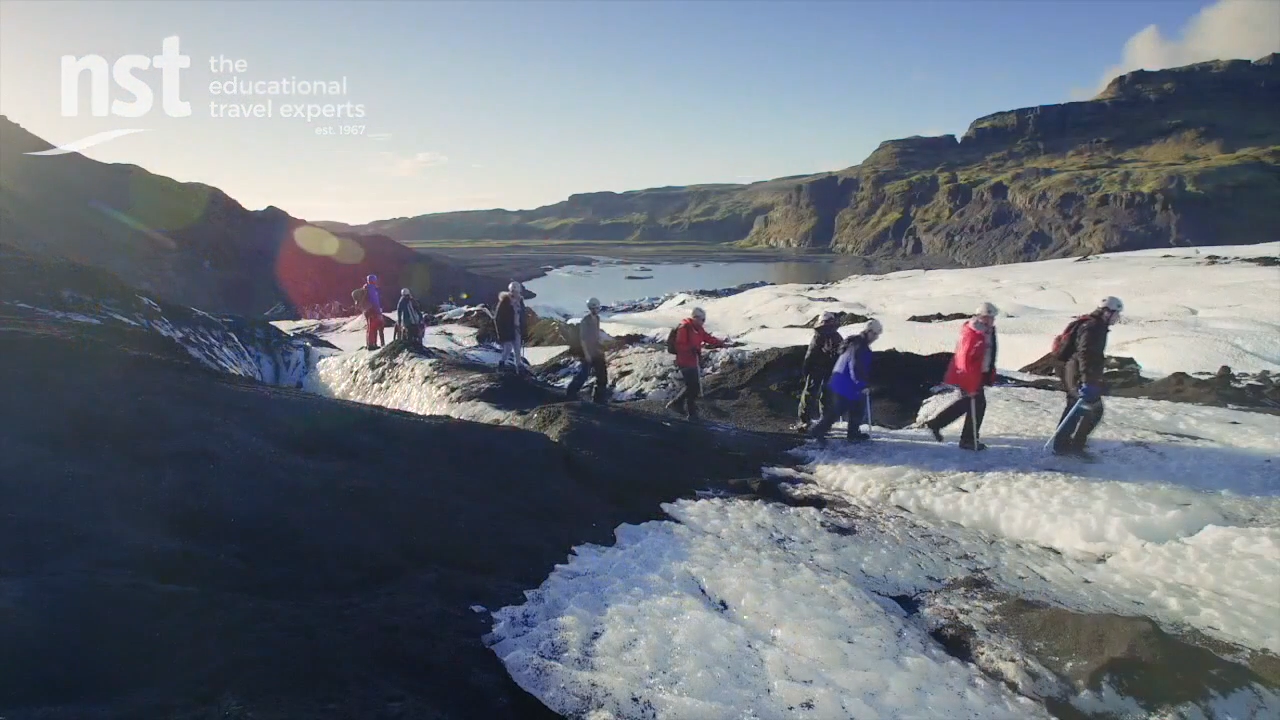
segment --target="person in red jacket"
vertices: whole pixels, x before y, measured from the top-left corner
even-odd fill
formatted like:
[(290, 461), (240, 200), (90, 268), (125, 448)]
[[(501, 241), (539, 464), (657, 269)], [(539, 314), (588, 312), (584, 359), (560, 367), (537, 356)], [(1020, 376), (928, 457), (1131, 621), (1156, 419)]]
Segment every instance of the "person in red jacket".
[(684, 389), (665, 407), (680, 411), (691, 420), (698, 420), (696, 400), (700, 395), (700, 369), (701, 351), (704, 344), (713, 348), (725, 347), (726, 342), (718, 339), (706, 332), (703, 326), (706, 319), (706, 312), (700, 308), (694, 308), (689, 318), (682, 321), (676, 332), (676, 363), (684, 383)]
[(941, 429), (951, 424), (962, 415), (966, 417), (959, 448), (971, 450), (983, 450), (986, 446), (977, 440), (986, 408), (985, 387), (994, 384), (996, 377), (996, 339), (995, 318), (999, 310), (987, 301), (979, 307), (974, 316), (962, 326), (957, 347), (946, 373), (943, 383), (960, 388), (962, 396), (925, 425), (940, 443), (943, 439)]

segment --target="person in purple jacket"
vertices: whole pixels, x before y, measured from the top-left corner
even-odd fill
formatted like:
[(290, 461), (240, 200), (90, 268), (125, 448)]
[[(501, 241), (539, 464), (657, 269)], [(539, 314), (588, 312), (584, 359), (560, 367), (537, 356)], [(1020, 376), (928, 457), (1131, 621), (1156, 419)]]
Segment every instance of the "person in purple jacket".
[(367, 322), (366, 335), (366, 345), (369, 350), (374, 350), (385, 345), (385, 327), (377, 276), (370, 273), (366, 279), (365, 289), (368, 304), (365, 310), (365, 314)]
[(866, 405), (866, 394), (869, 384), (872, 353), (870, 346), (882, 333), (882, 324), (872, 318), (862, 331), (845, 339), (842, 345), (828, 385), (833, 394), (832, 402), (809, 433), (821, 445), (825, 445), (827, 434), (836, 421), (843, 416), (847, 421), (847, 438), (851, 443), (869, 440), (870, 436), (860, 430)]

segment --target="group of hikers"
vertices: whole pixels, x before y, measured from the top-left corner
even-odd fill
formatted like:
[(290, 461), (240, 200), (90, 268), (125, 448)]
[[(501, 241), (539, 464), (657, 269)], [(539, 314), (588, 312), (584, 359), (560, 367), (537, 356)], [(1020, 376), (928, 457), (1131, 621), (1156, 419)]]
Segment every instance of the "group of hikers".
[[(386, 319), (382, 309), (380, 288), (377, 276), (372, 273), (366, 277), (365, 284), (351, 293), (355, 307), (366, 320), (366, 348), (371, 351), (379, 349), (386, 344), (385, 337)], [(396, 309), (396, 318), (392, 339), (403, 339), (412, 343), (422, 344), (429, 317), (409, 288), (402, 288)]]
[[(859, 428), (870, 408), (871, 346), (884, 331), (880, 322), (872, 318), (860, 332), (843, 339), (839, 332), (838, 317), (829, 312), (822, 315), (807, 349), (803, 366), (804, 380), (795, 429), (811, 436), (823, 443), (834, 422), (842, 418), (848, 422), (847, 439), (856, 442), (870, 439)], [(1105, 368), (1105, 351), (1109, 328), (1121, 317), (1123, 302), (1109, 295), (1091, 313), (1075, 318), (1053, 342), (1051, 353), (1061, 364), (1060, 376), (1066, 393), (1066, 404), (1050, 443), (1055, 454), (1087, 457), (1086, 442), (1103, 417), (1102, 379)], [(923, 423), (937, 441), (943, 442), (942, 430), (964, 416), (959, 448), (978, 452), (986, 447), (979, 439), (987, 404), (984, 388), (995, 385), (997, 348), (996, 319), (999, 310), (991, 302), (983, 302), (963, 325), (955, 351), (941, 383), (959, 389), (959, 397), (935, 416)], [(820, 419), (810, 425), (816, 409), (821, 409)]]
[[(842, 419), (847, 423), (846, 438), (852, 442), (867, 441), (871, 437), (860, 429), (864, 421), (869, 425), (872, 346), (883, 334), (882, 322), (870, 318), (861, 330), (847, 337), (841, 336), (839, 315), (825, 311), (819, 318), (802, 363), (803, 383), (795, 429), (823, 443), (834, 424)], [(1050, 442), (1056, 454), (1086, 456), (1086, 442), (1103, 417), (1101, 395), (1108, 331), (1124, 311), (1122, 301), (1108, 295), (1091, 313), (1076, 318), (1054, 340), (1051, 353), (1061, 364), (1060, 376), (1066, 393), (1066, 405)], [(941, 384), (960, 390), (957, 399), (923, 424), (937, 441), (943, 442), (942, 430), (963, 417), (959, 448), (976, 452), (987, 448), (979, 439), (987, 404), (985, 389), (997, 381), (997, 306), (984, 301), (962, 327), (956, 348)], [(703, 347), (722, 348), (732, 344), (710, 334), (705, 328), (707, 315), (697, 306), (667, 336), (667, 346), (681, 377), (682, 387), (666, 408), (698, 421)], [(601, 301), (590, 297), (585, 314), (567, 339), (571, 353), (580, 360), (578, 371), (566, 389), (567, 399), (576, 400), (588, 379), (594, 376), (593, 402), (607, 403), (609, 380), (604, 346), (607, 338), (600, 326)], [(523, 289), (519, 282), (511, 282), (506, 291), (500, 293), (493, 317), (501, 354), (497, 370), (526, 373), (522, 344), (525, 317)], [(369, 275), (366, 284), (352, 294), (366, 318), (366, 346), (373, 351), (382, 345), (384, 324), (376, 275)], [(421, 343), (428, 318), (408, 288), (404, 288), (397, 307), (397, 336)]]

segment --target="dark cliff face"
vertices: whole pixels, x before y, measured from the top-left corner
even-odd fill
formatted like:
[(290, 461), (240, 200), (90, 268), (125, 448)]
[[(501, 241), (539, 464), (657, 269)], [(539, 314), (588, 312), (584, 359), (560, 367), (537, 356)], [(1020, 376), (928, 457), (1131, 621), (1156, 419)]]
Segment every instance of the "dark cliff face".
[(96, 162), (78, 154), (33, 157), (24, 153), (48, 149), (51, 145), (0, 116), (0, 240), (31, 253), (64, 257), (109, 271), (134, 286), (164, 298), (212, 312), (261, 314), (281, 302), (293, 309), (336, 301), (350, 304), (350, 292), (369, 273), (379, 274), (387, 288), (408, 286), (428, 302), (438, 302), (464, 292), (474, 295), (495, 295), (502, 282), (467, 272), (444, 259), (417, 253), (384, 236), (328, 231), (308, 224), (275, 207), (251, 212), (217, 188), (195, 183), (181, 183), (134, 166)]
[(548, 238), (738, 242), (747, 246), (824, 248), (843, 253), (877, 256), (935, 256), (972, 264), (1039, 259), (1085, 253), (1166, 246), (1249, 243), (1274, 239), (1272, 228), (1280, 225), (1280, 63), (1274, 54), (1256, 62), (1226, 61), (1121, 76), (1092, 101), (1042, 106), (997, 113), (975, 120), (963, 136), (917, 137), (885, 141), (860, 165), (835, 173), (781, 179), (746, 186), (718, 185), (574, 195), (565, 202), (528, 211), (484, 211), (430, 215), (376, 223), (364, 227), (399, 240), (489, 238), (520, 239)]

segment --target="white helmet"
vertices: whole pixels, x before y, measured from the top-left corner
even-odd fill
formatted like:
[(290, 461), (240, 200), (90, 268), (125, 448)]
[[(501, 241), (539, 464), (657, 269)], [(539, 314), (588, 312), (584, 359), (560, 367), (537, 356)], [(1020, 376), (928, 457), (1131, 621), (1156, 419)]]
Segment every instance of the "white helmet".
[(598, 310), (601, 306), (600, 302), (597, 298), (593, 297), (587, 301), (587, 308), (592, 311)]
[(866, 324), (863, 331), (864, 334), (870, 335), (878, 338), (883, 333), (883, 327), (879, 320), (872, 318)]
[(700, 322), (705, 322), (706, 318), (706, 314), (704, 310), (700, 307), (694, 307), (691, 312), (690, 317)]
[(998, 308), (993, 304), (989, 302), (982, 302), (975, 312), (975, 315), (979, 317), (996, 317), (999, 312)]
[(1124, 307), (1123, 303), (1120, 299), (1113, 296), (1106, 296), (1099, 303), (1099, 309), (1103, 309), (1108, 310), (1114, 313), (1118, 313), (1123, 312)]
[(828, 325), (836, 321), (837, 317), (834, 312), (826, 311), (821, 314), (819, 324), (824, 325)]
[(401, 296), (409, 296), (411, 293), (409, 289), (407, 288), (402, 288), (401, 292)]

